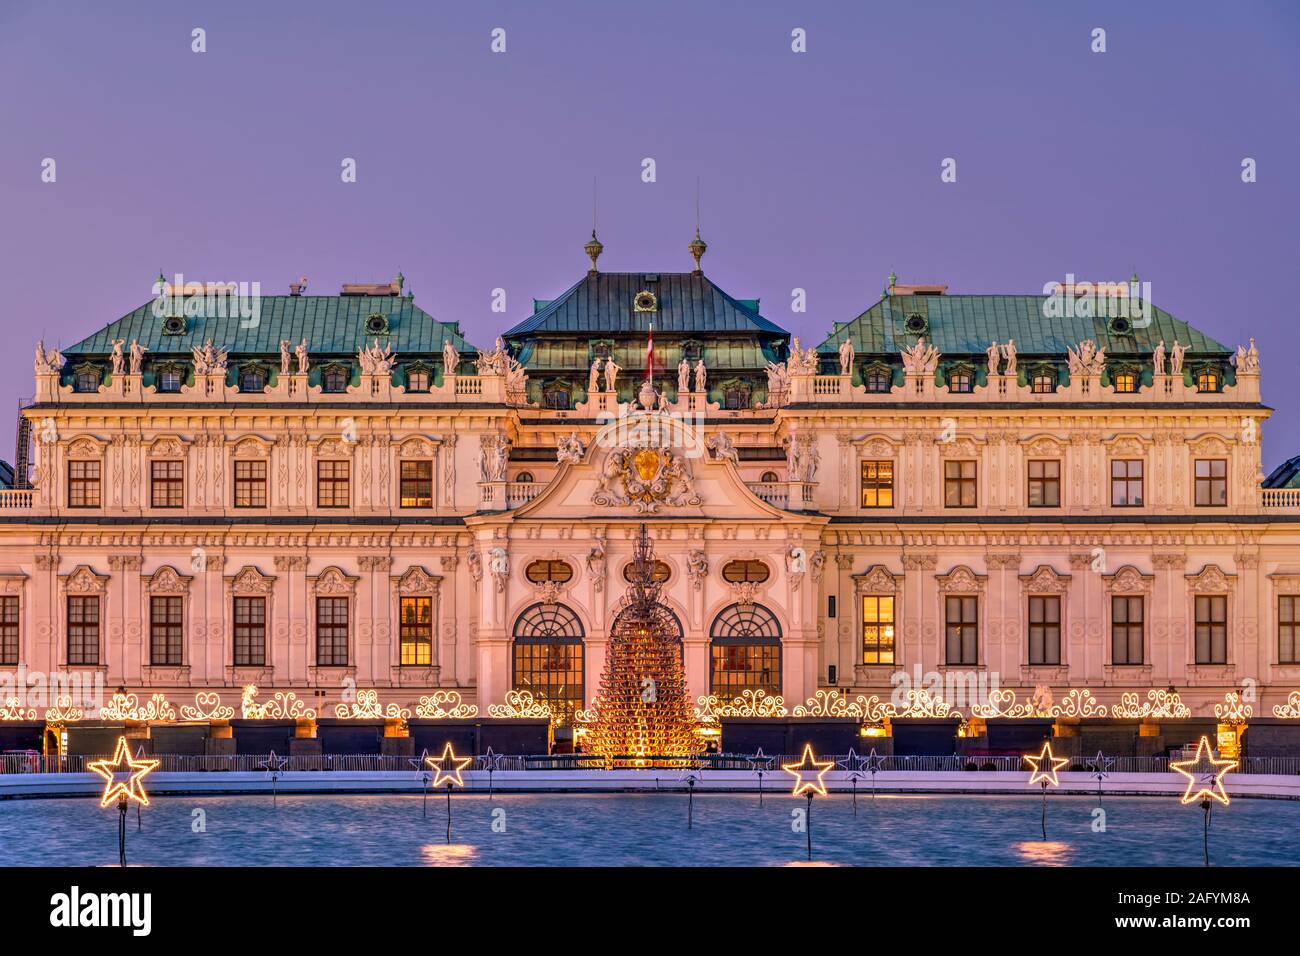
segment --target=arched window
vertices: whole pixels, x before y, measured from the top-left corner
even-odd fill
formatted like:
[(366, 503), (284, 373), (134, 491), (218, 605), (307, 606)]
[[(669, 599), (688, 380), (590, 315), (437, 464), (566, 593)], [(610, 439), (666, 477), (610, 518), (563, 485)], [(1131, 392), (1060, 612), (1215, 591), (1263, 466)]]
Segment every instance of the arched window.
[(767, 471), (762, 474), (760, 481), (764, 483), (774, 483), (779, 481), (779, 478), (776, 472), (772, 471)]
[(715, 619), (710, 630), (711, 646), (710, 692), (721, 701), (729, 701), (746, 689), (762, 691), (770, 695), (781, 694), (781, 628), (775, 616), (764, 606), (757, 604), (733, 604), (724, 609)]
[(1210, 368), (1206, 368), (1198, 371), (1196, 378), (1198, 392), (1218, 392), (1220, 389), (1220, 379), (1217, 371)]
[(729, 583), (762, 583), (770, 577), (770, 569), (763, 562), (756, 560), (734, 560), (729, 562), (723, 567), (722, 574), (723, 579)]
[(531, 472), (525, 471), (520, 471), (516, 476), (514, 480), (519, 483), (533, 483), (535, 480), (534, 476)]
[(259, 367), (250, 367), (241, 371), (239, 381), (239, 388), (241, 392), (250, 393), (255, 393), (264, 391), (266, 384), (266, 373)]
[[(659, 560), (655, 560), (652, 575), (652, 580), (656, 583), (663, 583), (669, 580), (671, 576), (671, 569), (669, 565), (664, 562)], [(630, 562), (623, 567), (623, 576), (626, 581), (632, 582), (632, 573), (635, 566), (634, 562)]]
[(77, 369), (74, 378), (74, 391), (79, 392), (97, 392), (101, 381), (100, 373), (96, 370), (88, 368)]
[(512, 665), (513, 688), (531, 692), (536, 700), (547, 704), (559, 724), (572, 724), (576, 710), (585, 706), (584, 687), (584, 630), (576, 614), (565, 605), (537, 603), (525, 609), (516, 621), (513, 632)]
[(948, 374), (948, 383), (950, 391), (954, 393), (972, 393), (974, 383), (974, 374), (969, 370), (964, 368), (952, 369)]

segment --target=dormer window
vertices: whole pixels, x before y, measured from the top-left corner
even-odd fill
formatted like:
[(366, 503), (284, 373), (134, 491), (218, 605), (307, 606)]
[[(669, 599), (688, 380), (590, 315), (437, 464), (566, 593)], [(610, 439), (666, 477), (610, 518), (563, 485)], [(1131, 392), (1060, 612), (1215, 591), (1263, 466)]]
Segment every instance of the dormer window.
[(970, 369), (964, 368), (957, 368), (949, 371), (948, 376), (948, 382), (949, 390), (954, 393), (973, 393), (974, 381), (974, 376)]
[(1203, 368), (1198, 371), (1196, 375), (1196, 383), (1198, 392), (1218, 392), (1221, 390), (1222, 382), (1218, 371), (1212, 368)]
[(430, 379), (428, 370), (423, 368), (412, 368), (407, 371), (407, 391), (424, 393), (429, 391), (430, 385)]
[(877, 365), (864, 369), (863, 383), (868, 393), (887, 393), (891, 390), (892, 382), (892, 370), (886, 367)]
[(181, 370), (173, 365), (159, 370), (158, 377), (158, 391), (168, 393), (180, 393), (183, 382), (183, 376)]
[(333, 365), (322, 370), (322, 391), (328, 393), (342, 393), (346, 391), (349, 377), (348, 372), (343, 366)]
[(242, 393), (259, 393), (265, 390), (267, 379), (266, 372), (259, 367), (249, 367), (241, 370), (239, 381), (239, 388)]
[(1120, 370), (1113, 373), (1113, 382), (1114, 388), (1117, 393), (1136, 393), (1138, 390), (1138, 381), (1136, 373), (1130, 370)]
[(543, 404), (545, 408), (555, 410), (567, 410), (571, 408), (571, 398), (569, 389), (566, 385), (557, 383), (546, 388), (543, 394)]
[(730, 410), (748, 409), (750, 405), (751, 392), (749, 386), (743, 383), (728, 383), (724, 388), (723, 394), (724, 398), (723, 408)]
[(1031, 392), (1037, 394), (1055, 393), (1057, 385), (1057, 376), (1052, 370), (1037, 370), (1032, 374), (1031, 385)]
[(75, 370), (73, 383), (74, 391), (82, 393), (93, 393), (97, 391), (101, 383), (101, 374), (97, 367), (91, 366), (81, 366)]

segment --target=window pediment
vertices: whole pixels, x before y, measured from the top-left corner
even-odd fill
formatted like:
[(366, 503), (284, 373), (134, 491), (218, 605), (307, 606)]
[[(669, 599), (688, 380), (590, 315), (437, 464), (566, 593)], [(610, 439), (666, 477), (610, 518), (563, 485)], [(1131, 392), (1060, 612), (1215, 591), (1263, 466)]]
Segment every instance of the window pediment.
[(1189, 588), (1193, 593), (1212, 593), (1223, 594), (1234, 590), (1236, 581), (1236, 575), (1224, 573), (1216, 564), (1206, 564), (1198, 574), (1184, 575)]
[(268, 594), (272, 592), (276, 577), (272, 575), (264, 575), (257, 567), (249, 565), (244, 567), (234, 575), (226, 578), (231, 591), (236, 594)]
[(984, 593), (988, 575), (975, 574), (967, 565), (959, 565), (946, 574), (936, 576), (940, 591), (944, 593)]
[(1107, 593), (1114, 594), (1147, 594), (1151, 592), (1154, 580), (1154, 575), (1144, 574), (1131, 565), (1126, 565), (1113, 574), (1103, 576)]
[(172, 566), (163, 566), (155, 571), (152, 575), (144, 576), (146, 583), (146, 591), (151, 594), (188, 594), (192, 576), (182, 575)]
[(1061, 574), (1049, 565), (1039, 565), (1032, 573), (1019, 576), (1023, 592), (1034, 594), (1063, 594), (1068, 591), (1072, 576), (1068, 574)]

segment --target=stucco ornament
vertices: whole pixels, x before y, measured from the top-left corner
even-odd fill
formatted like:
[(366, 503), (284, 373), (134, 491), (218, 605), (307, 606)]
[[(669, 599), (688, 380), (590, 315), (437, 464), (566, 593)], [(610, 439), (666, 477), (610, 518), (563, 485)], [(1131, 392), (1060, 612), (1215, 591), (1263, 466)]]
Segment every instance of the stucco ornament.
[(932, 345), (927, 345), (924, 338), (920, 338), (911, 348), (900, 351), (906, 373), (933, 375), (941, 354), (937, 348)]
[(442, 350), (444, 369), (444, 378), (457, 374), (457, 370), (460, 362), (460, 353), (455, 347), (450, 339), (445, 339)]
[(505, 480), (511, 445), (510, 441), (503, 435), (483, 435), (480, 439), (480, 464), (481, 480), (488, 482)]
[(214, 348), (212, 340), (210, 339), (202, 346), (196, 346), (192, 348), (192, 354), (195, 373), (200, 375), (225, 373), (227, 368), (228, 350)]
[(46, 350), (43, 341), (39, 341), (36, 347), (35, 356), (35, 372), (40, 373), (47, 373), (58, 372), (66, 361), (59, 350)]
[(706, 446), (713, 453), (715, 460), (731, 462), (733, 464), (739, 464), (738, 452), (730, 438), (724, 432), (720, 432), (707, 439)]
[(709, 563), (705, 552), (701, 550), (692, 550), (688, 556), (688, 574), (695, 590), (700, 590), (708, 573)]
[(493, 577), (498, 592), (504, 592), (509, 575), (509, 558), (506, 549), (502, 547), (493, 547), (488, 553), (488, 568)]
[(638, 514), (657, 514), (662, 506), (697, 506), (703, 501), (694, 488), (693, 480), (682, 457), (667, 446), (645, 441), (634, 441), (612, 450), (606, 456), (600, 485), (592, 496), (592, 503), (600, 506), (633, 507)]
[(373, 345), (368, 347), (364, 346), (359, 349), (358, 360), (364, 374), (375, 375), (386, 375), (390, 374), (397, 358), (397, 354), (393, 352), (390, 344), (386, 343), (380, 348), (379, 340), (375, 337)]
[(1105, 365), (1105, 348), (1099, 348), (1093, 340), (1088, 339), (1079, 343), (1077, 349), (1067, 347), (1069, 370), (1072, 375), (1100, 375)]
[(563, 464), (576, 464), (581, 462), (585, 453), (585, 444), (575, 431), (566, 436), (561, 438), (557, 444), (557, 462)]

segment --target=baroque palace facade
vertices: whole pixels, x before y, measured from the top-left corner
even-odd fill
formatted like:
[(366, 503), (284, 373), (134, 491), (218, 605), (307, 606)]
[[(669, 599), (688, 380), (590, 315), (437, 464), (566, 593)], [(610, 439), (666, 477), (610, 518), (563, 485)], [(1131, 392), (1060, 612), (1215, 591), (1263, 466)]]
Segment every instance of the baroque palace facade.
[[(733, 298), (702, 274), (698, 236), (690, 273), (602, 273), (593, 234), (590, 272), (484, 349), (418, 308), (401, 282), (262, 298), (253, 318), (181, 294), (145, 304), (60, 353), (37, 349), (35, 400), (24, 409), (34, 452), (0, 496), (0, 670), (99, 676), (107, 688), (183, 702), (209, 692), (233, 707), (247, 684), (331, 706), (357, 686), (404, 707), (440, 688), (484, 709), (525, 688), (567, 724), (593, 698), (637, 531), (649, 527), (693, 696), (781, 695), (791, 708), (825, 690), (888, 699), (900, 682), (953, 678), (936, 690), (966, 714), (1079, 709), (1081, 716), (1169, 705), (1205, 716), (1245, 687), (1258, 712), (1294, 707), (1299, 686), (1300, 490), (1262, 487), (1259, 361), (1253, 345), (1233, 351), (1148, 303), (1139, 318), (1095, 316), (1074, 305), (1086, 289), (1064, 288), (1064, 316), (1044, 296), (949, 295), (944, 287), (890, 284), (877, 302), (812, 349), (760, 314), (758, 301)], [(653, 376), (644, 373), (653, 325)]]

